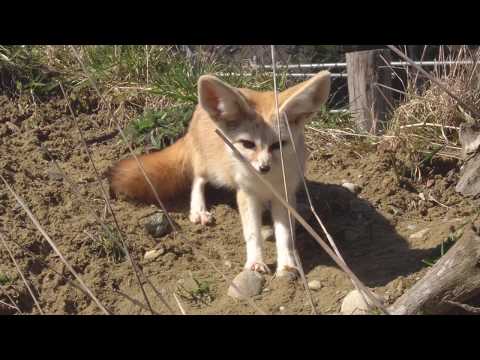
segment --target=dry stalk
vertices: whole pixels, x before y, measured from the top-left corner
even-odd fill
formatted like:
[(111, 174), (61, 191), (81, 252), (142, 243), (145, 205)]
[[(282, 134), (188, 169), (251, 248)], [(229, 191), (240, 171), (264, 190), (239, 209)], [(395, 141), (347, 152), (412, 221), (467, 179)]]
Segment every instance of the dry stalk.
[(480, 309), (479, 307), (475, 307), (457, 302), (448, 300), (446, 303), (459, 307), (468, 312), (478, 315), (480, 315)]
[(103, 196), (110, 212), (122, 244), (123, 249), (134, 271), (135, 276), (137, 281), (139, 285), (143, 296), (152, 314), (154, 313), (149, 300), (142, 283), (140, 279), (139, 272), (137, 265), (131, 256), (125, 241), (123, 233), (121, 230), (115, 214), (111, 206), (108, 195), (106, 191), (103, 186), (100, 175), (97, 169), (94, 161), (91, 155), (90, 150), (87, 144), (82, 131), (79, 125), (76, 117), (71, 107), (70, 102), (67, 96), (61, 83), (59, 83), (62, 92), (67, 102), (68, 107), (70, 111), (75, 126), (80, 135), (85, 151), (91, 163), (94, 170), (95, 175)]
[(131, 302), (144, 310), (148, 311), (153, 315), (162, 315), (157, 312), (149, 307), (145, 306), (144, 304), (137, 300), (131, 297), (125, 293), (117, 289), (113, 290), (110, 290), (113, 292), (120, 295), (125, 298)]
[(4, 178), (0, 174), (0, 179), (3, 181), (7, 188), (27, 214), (35, 226), (47, 241), (54, 251), (59, 257), (73, 275), (75, 277), (82, 287), (97, 305), (101, 309), (104, 314), (109, 315), (110, 313), (101, 303), (98, 299), (88, 287), (66, 259), (57, 247), (55, 243), (49, 236), (42, 227), (38, 221), (22, 199), (21, 199)]
[[(111, 119), (116, 125), (122, 138), (128, 147), (130, 153), (135, 160), (142, 174), (149, 185), (153, 193), (158, 204), (163, 211), (168, 221), (174, 232), (174, 236), (176, 236), (185, 244), (189, 242), (181, 234), (176, 231), (182, 230), (173, 221), (171, 217), (163, 203), (160, 199), (156, 190), (146, 173), (142, 165), (127, 139), (124, 132), (114, 117), (113, 115)], [(244, 293), (233, 282), (229, 281), (225, 274), (218, 269), (203, 253), (194, 246), (191, 247), (194, 253), (205, 261), (228, 282), (231, 282), (231, 284), (240, 295), (257, 311), (261, 314), (265, 314), (265, 312), (258, 307), (249, 297), (244, 296)], [(105, 104), (106, 102), (95, 82), (89, 73), (80, 57), (73, 46), (70, 46), (76, 58), (98, 95)], [(110, 108), (108, 107), (110, 114)]]
[(187, 315), (187, 314), (179, 299), (175, 293), (174, 291), (173, 295), (176, 301), (177, 305), (179, 308), (182, 315)]
[[(277, 125), (277, 131), (281, 161), (282, 169), (282, 179), (283, 181), (285, 198), (287, 203), (289, 202), (289, 197), (287, 184), (285, 170), (281, 132), (277, 87), (276, 78), (276, 70), (275, 49), (274, 45), (271, 45), (272, 68), (273, 72), (273, 80), (275, 101), (275, 105)], [(302, 281), (309, 301), (312, 309), (312, 313), (316, 315), (317, 313), (313, 300), (303, 268), (303, 265), (297, 252), (295, 244), (295, 232), (291, 213), (287, 207), (289, 221), (290, 237), (291, 235), (293, 246), (293, 251), (296, 264), (301, 276)], [(294, 146), (293, 138), (289, 128), (292, 145)], [(288, 126), (288, 120), (286, 125)]]
[(38, 301), (27, 280), (23, 274), (10, 249), (8, 246), (2, 233), (0, 233), (0, 238), (11, 259), (15, 266), (17, 271), (21, 277), (26, 287), (36, 306), (40, 314), (44, 315), (44, 313)]
[[(42, 145), (42, 149), (47, 153), (52, 160), (57, 170), (61, 174), (62, 178), (66, 180), (70, 186), (70, 190), (78, 196), (82, 200), (84, 204), (94, 216), (104, 229), (108, 229), (104, 221), (103, 220), (90, 205), (87, 201), (83, 201), (83, 197), (81, 195), (77, 184), (71, 179), (67, 175), (59, 165), (55, 159), (51, 155), (47, 148)], [(140, 272), (158, 296), (160, 300), (171, 313), (173, 313), (172, 309), (160, 292), (156, 289), (146, 276), (140, 268), (139, 270)], [(112, 240), (123, 248), (123, 245), (115, 239)], [(105, 214), (109, 205), (105, 204)], [(93, 237), (85, 231), (86, 234), (93, 239)]]
[(387, 45), (387, 47), (391, 49), (395, 53), (406, 61), (425, 76), (433, 83), (434, 83), (441, 89), (454, 99), (459, 104), (464, 108), (469, 110), (475, 117), (480, 117), (480, 113), (473, 107), (465, 103), (448, 89), (448, 88), (437, 79), (427, 72), (420, 66), (418, 65), (394, 46), (392, 45)]
[(5, 302), (0, 300), (0, 304), (1, 304), (7, 307), (15, 310), (19, 312), (20, 313), (21, 313), (20, 309), (15, 305), (15, 306), (9, 304)]
[(231, 141), (220, 129), (218, 129), (215, 131), (226, 144), (245, 165), (254, 176), (263, 183), (282, 204), (283, 206), (287, 208), (305, 229), (320, 245), (341, 269), (347, 273), (350, 277), (365, 294), (369, 297), (373, 304), (383, 311), (384, 313), (389, 314), (385, 308), (371, 292), (368, 288), (366, 288), (360, 280), (356, 276), (330, 248), (301, 215), (291, 206), (290, 206), (268, 181), (259, 175), (253, 167), (234, 146)]

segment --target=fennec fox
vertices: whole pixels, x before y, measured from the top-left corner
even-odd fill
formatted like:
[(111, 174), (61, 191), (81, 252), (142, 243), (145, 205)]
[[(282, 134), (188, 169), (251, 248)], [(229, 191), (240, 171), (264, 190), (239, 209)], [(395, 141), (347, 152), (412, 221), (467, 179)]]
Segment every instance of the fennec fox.
[[(213, 216), (207, 211), (204, 195), (204, 188), (206, 183), (235, 190), (246, 244), (246, 259), (245, 268), (260, 272), (269, 272), (263, 256), (261, 230), (262, 211), (270, 207), (273, 223), (277, 253), (277, 277), (296, 271), (291, 238), (289, 228), (288, 212), (263, 184), (259, 182), (246, 166), (214, 131), (218, 126), (250, 164), (283, 195), (284, 191), (276, 118), (274, 92), (259, 92), (248, 89), (235, 88), (210, 75), (203, 75), (198, 82), (199, 101), (186, 134), (174, 144), (159, 152), (138, 157), (163, 202), (170, 200), (191, 187), (190, 219), (193, 223), (210, 224)], [(326, 101), (330, 91), (330, 72), (322, 71), (310, 79), (280, 93), (278, 98), (280, 119), (286, 114), (292, 133), (298, 157), (303, 171), (305, 164), (304, 124), (307, 119), (321, 108)], [(144, 202), (154, 202), (155, 198), (134, 159), (126, 159), (117, 163), (110, 172), (111, 191)], [(281, 120), (282, 145), (290, 205), (295, 206), (295, 193), (302, 180), (288, 132)]]

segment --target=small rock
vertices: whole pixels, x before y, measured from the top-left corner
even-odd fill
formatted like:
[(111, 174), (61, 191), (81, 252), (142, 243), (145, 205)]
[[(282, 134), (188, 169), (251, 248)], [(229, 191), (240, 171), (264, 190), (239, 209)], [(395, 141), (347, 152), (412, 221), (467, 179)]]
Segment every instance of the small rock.
[(159, 249), (154, 249), (146, 252), (144, 256), (144, 259), (147, 260), (152, 260), (157, 258), (165, 253), (165, 249), (163, 247)]
[(425, 197), (424, 193), (422, 192), (418, 194), (421, 200), (425, 201), (426, 200)]
[[(344, 315), (363, 315), (368, 314), (369, 307), (365, 301), (363, 297), (359, 291), (355, 289), (348, 293), (346, 297), (343, 299), (341, 307), (341, 313)], [(367, 300), (369, 305), (371, 302)]]
[(232, 267), (232, 264), (230, 260), (229, 262), (228, 260), (224, 262), (224, 266), (229, 269), (233, 268)]
[(261, 231), (261, 235), (263, 240), (265, 241), (274, 242), (275, 240), (274, 235), (274, 231), (272, 227), (270, 226), (262, 226)]
[(308, 285), (309, 289), (314, 290), (318, 290), (322, 288), (323, 286), (319, 280), (313, 280), (309, 282), (308, 281)]
[(148, 233), (154, 237), (161, 237), (167, 234), (171, 231), (171, 227), (166, 216), (162, 213), (155, 213), (154, 215), (150, 216), (145, 224), (145, 228)]
[[(242, 299), (245, 297), (252, 297), (260, 294), (264, 283), (265, 279), (262, 275), (257, 272), (249, 270), (244, 270), (233, 279), (232, 284), (229, 288), (227, 294), (231, 297), (237, 299)], [(237, 291), (236, 287), (240, 290), (241, 294)]]
[(428, 233), (430, 229), (426, 228), (424, 229), (419, 231), (415, 233), (410, 235), (409, 238), (413, 240), (420, 239), (421, 239)]
[(285, 311), (285, 307), (284, 306), (280, 306), (279, 309), (279, 311), (284, 312)]
[(417, 227), (417, 225), (413, 224), (409, 224), (407, 227), (408, 230), (412, 230), (412, 231), (416, 229)]
[(342, 184), (342, 186), (350, 191), (355, 194), (358, 194), (361, 190), (360, 186), (357, 185), (352, 183), (346, 182)]

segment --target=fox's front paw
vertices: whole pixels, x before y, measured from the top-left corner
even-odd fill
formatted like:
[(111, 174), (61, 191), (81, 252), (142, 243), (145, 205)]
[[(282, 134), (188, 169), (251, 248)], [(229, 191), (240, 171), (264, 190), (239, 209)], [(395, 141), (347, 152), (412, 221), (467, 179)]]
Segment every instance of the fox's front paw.
[(289, 280), (295, 280), (299, 278), (300, 274), (299, 270), (295, 267), (287, 266), (282, 266), (281, 268), (277, 268), (276, 277), (283, 278), (285, 278)]
[(192, 223), (196, 224), (200, 223), (203, 225), (208, 225), (212, 224), (214, 219), (212, 214), (210, 212), (204, 211), (191, 211), (190, 214), (189, 218)]
[(271, 273), (269, 267), (264, 263), (262, 262), (257, 261), (253, 262), (247, 262), (245, 265), (245, 269), (265, 274), (269, 274)]

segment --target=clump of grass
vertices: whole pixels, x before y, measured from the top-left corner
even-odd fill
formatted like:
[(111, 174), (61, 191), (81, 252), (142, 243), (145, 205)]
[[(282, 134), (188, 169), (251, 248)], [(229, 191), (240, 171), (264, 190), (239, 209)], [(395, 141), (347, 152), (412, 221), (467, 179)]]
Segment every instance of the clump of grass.
[(188, 281), (186, 285), (185, 282), (179, 282), (177, 285), (176, 291), (180, 297), (189, 302), (195, 305), (203, 304), (207, 305), (213, 301), (213, 290), (211, 287), (209, 282), (200, 280), (190, 274), (190, 278), (186, 280)]
[(45, 96), (55, 91), (58, 91), (58, 84), (56, 80), (61, 78), (61, 73), (53, 67), (49, 66), (45, 58), (45, 52), (42, 47), (21, 45), (23, 46), (0, 46), (0, 89), (4, 92), (10, 95), (26, 93), (28, 94), (33, 93), (37, 96)]
[(122, 247), (121, 242), (120, 236), (117, 231), (113, 226), (109, 225), (101, 226), (98, 232), (98, 237), (91, 237), (94, 241), (94, 251), (99, 255), (97, 256), (107, 257), (109, 261), (115, 264), (120, 263), (126, 260), (126, 256), (125, 252)]
[(321, 109), (310, 123), (310, 126), (314, 128), (320, 129), (324, 128), (329, 129), (353, 129), (355, 126), (353, 119), (352, 113), (346, 109), (346, 111), (330, 112), (326, 106), (323, 106)]
[(12, 280), (8, 275), (4, 273), (0, 273), (0, 286), (9, 285), (12, 281)]
[[(210, 74), (215, 75), (232, 86), (239, 88), (248, 88), (259, 91), (266, 90), (271, 90), (273, 87), (273, 78), (270, 71), (267, 71), (262, 68), (255, 70), (248, 69), (247, 71), (243, 68), (235, 64), (220, 63), (214, 54), (201, 51), (188, 58), (180, 54), (172, 55), (168, 63), (162, 64), (162, 71), (158, 72), (153, 79), (153, 87), (152, 92), (170, 100), (174, 103), (196, 105), (198, 101), (197, 94), (197, 85), (198, 79), (201, 75)], [(277, 81), (279, 90), (284, 90), (287, 86), (286, 70), (279, 72)]]
[[(436, 85), (427, 80), (419, 86), (416, 71), (411, 71), (408, 75), (405, 87), (405, 98), (393, 112), (386, 135), (381, 144), (381, 149), (394, 155), (398, 167), (403, 167), (407, 175), (416, 180), (422, 180), (422, 172), (426, 165), (436, 156), (458, 156), (459, 145), (458, 138), (458, 129), (460, 124), (469, 121), (469, 117), (454, 99)], [(454, 66), (447, 65), (439, 66), (434, 69), (434, 75), (438, 78), (458, 97), (465, 103), (470, 104), (474, 107), (480, 103), (480, 82), (478, 76), (477, 61), (480, 53), (471, 51), (464, 47), (446, 59), (442, 55), (442, 50), (437, 60), (448, 60), (459, 62)], [(460, 63), (467, 60), (474, 61), (471, 64)]]
[(160, 110), (148, 110), (130, 123), (127, 132), (137, 145), (147, 145), (157, 149), (161, 149), (172, 144), (176, 140), (185, 132), (193, 113), (193, 107), (188, 105), (166, 107)]

